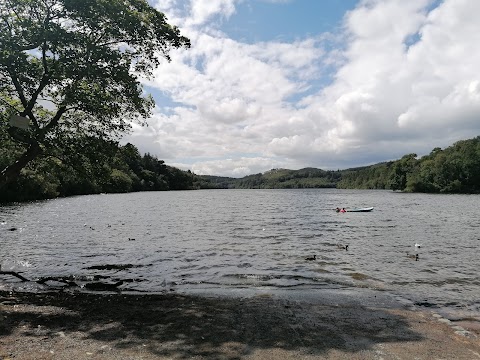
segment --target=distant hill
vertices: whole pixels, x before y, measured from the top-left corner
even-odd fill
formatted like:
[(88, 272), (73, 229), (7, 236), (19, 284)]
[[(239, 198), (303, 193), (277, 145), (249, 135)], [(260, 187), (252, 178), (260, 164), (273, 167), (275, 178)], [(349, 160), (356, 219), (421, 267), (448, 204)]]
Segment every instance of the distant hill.
[(208, 184), (208, 188), (241, 189), (278, 189), (313, 188), (382, 189), (399, 190), (409, 192), (452, 193), (480, 193), (480, 136), (472, 139), (460, 141), (445, 149), (436, 148), (428, 155), (418, 158), (416, 154), (407, 154), (398, 160), (342, 170), (330, 171), (313, 168), (306, 168), (298, 170), (278, 169), (273, 169), (266, 172), (246, 176), (239, 179), (235, 178), (212, 176), (197, 176), (202, 180), (202, 184)]
[(230, 189), (234, 188), (239, 189), (271, 189), (308, 188), (330, 188), (335, 187), (341, 177), (340, 173), (336, 171), (329, 171), (313, 168), (299, 169), (301, 170), (273, 169), (264, 173), (249, 175), (239, 179), (226, 177), (204, 176), (200, 176), (208, 181), (217, 188), (221, 188)]

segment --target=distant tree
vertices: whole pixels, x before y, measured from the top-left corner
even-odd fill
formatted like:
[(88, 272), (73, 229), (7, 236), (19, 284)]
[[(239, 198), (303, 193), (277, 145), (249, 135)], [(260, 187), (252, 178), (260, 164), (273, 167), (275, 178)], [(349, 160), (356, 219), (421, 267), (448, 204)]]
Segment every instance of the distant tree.
[(392, 167), (392, 171), (390, 181), (390, 188), (393, 190), (405, 190), (407, 183), (407, 178), (408, 174), (412, 171), (416, 164), (417, 160), (416, 161), (417, 154), (412, 153), (404, 156), (399, 160), (395, 161)]
[(120, 148), (118, 156), (124, 161), (133, 172), (137, 174), (142, 170), (142, 158), (137, 148), (131, 143), (127, 143), (126, 145)]
[[(433, 165), (435, 163), (431, 159), (432, 154), (425, 157), (420, 160), (419, 165), (417, 171), (412, 172), (407, 175), (407, 180), (406, 184), (405, 191), (410, 192), (417, 192), (434, 193), (440, 191), (434, 182), (435, 176)], [(436, 154), (440, 154), (440, 152), (436, 152)]]
[[(162, 59), (170, 60), (169, 54), (170, 48), (189, 47), (190, 41), (181, 35), (177, 27), (169, 25), (164, 14), (156, 10), (144, 0), (0, 0), (0, 99), (2, 146), (15, 142), (15, 159), (6, 158), (0, 170), (0, 188), (17, 177), (26, 165), (47, 151), (61, 153), (64, 145), (74, 138), (94, 137), (102, 139), (113, 139), (130, 128), (130, 121), (136, 120), (141, 123), (148, 117), (154, 104), (151, 96), (143, 96), (139, 76), (150, 76)], [(30, 119), (30, 126), (27, 130), (8, 126), (6, 120), (12, 113)], [(6, 135), (8, 133), (8, 142), (3, 141)]]
[(130, 192), (132, 188), (132, 184), (133, 182), (131, 178), (127, 174), (122, 171), (117, 169), (113, 169), (110, 175), (109, 181), (106, 187), (106, 190), (111, 193), (117, 193)]

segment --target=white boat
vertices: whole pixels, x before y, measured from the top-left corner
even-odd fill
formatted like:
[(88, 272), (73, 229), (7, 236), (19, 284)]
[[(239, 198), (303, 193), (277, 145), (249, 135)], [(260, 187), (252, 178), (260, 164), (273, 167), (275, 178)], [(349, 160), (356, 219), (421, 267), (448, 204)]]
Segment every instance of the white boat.
[(346, 209), (347, 212), (369, 212), (373, 210), (375, 208), (371, 207), (363, 207), (365, 208), (360, 208)]

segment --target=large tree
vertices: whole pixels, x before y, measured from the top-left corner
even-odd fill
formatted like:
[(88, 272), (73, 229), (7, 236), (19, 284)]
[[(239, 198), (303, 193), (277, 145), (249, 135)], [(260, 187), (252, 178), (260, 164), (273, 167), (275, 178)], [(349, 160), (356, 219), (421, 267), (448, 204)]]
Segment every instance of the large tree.
[[(149, 77), (162, 60), (170, 61), (169, 53), (172, 48), (190, 47), (190, 40), (181, 35), (177, 27), (168, 24), (165, 15), (151, 7), (146, 0), (0, 0), (0, 125), (1, 141), (0, 148), (7, 144), (15, 144), (16, 157), (0, 170), (0, 187), (15, 179), (29, 162), (44, 154), (62, 152), (62, 146), (78, 139), (89, 137), (112, 139), (129, 130), (131, 121), (145, 122), (154, 106), (152, 98), (144, 94), (140, 82), (140, 77)], [(30, 119), (29, 129), (8, 126), (8, 119), (14, 114)]]

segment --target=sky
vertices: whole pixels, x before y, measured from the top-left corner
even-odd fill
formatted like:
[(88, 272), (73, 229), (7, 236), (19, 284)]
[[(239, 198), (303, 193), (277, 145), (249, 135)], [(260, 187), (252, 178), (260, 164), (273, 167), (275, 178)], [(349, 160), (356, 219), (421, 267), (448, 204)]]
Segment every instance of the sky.
[(134, 125), (133, 132), (123, 140), (135, 144), (142, 153), (149, 152), (170, 165), (199, 174), (238, 177), (264, 172), (274, 168), (298, 169), (310, 167), (332, 170), (368, 165), (401, 158), (405, 154), (427, 155), (435, 147), (445, 148), (460, 140), (480, 136), (480, 0), (149, 0), (150, 4), (159, 10), (191, 40), (191, 48), (171, 51), (172, 62), (163, 61), (152, 78), (142, 80), (145, 91), (154, 97), (156, 106), (146, 128)]

